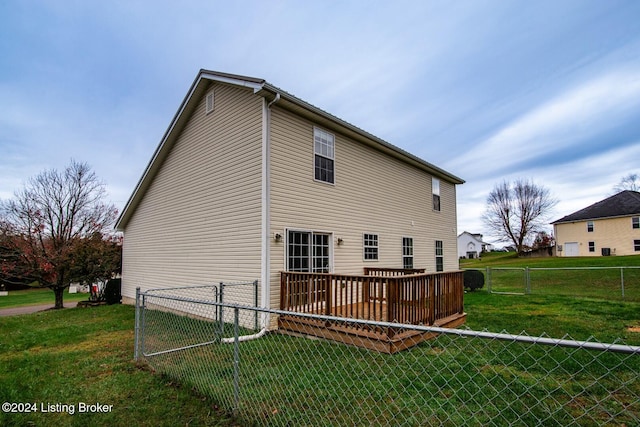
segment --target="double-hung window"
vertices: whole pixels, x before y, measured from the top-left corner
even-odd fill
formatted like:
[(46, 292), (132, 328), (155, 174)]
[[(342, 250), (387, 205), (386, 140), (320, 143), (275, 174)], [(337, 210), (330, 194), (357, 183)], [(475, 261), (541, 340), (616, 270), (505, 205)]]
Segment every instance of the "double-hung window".
[(634, 251), (639, 252), (640, 252), (640, 240), (634, 240)]
[(413, 238), (409, 237), (403, 237), (402, 247), (403, 249), (403, 268), (408, 269), (413, 269)]
[(588, 244), (588, 248), (589, 252), (595, 252), (595, 242), (591, 241), (589, 241)]
[(369, 234), (365, 233), (363, 236), (363, 257), (365, 261), (373, 261), (378, 260), (379, 249), (378, 242), (378, 234)]
[(437, 272), (444, 271), (444, 262), (443, 245), (443, 241), (437, 240), (435, 242), (435, 252), (436, 270)]
[(440, 194), (440, 180), (436, 178), (432, 178), (432, 190), (433, 206), (433, 210), (436, 211), (440, 211), (441, 209)]
[(632, 217), (632, 228), (635, 229), (640, 229), (640, 217)]
[(315, 180), (335, 184), (335, 136), (319, 128), (314, 128), (314, 153), (315, 161)]
[(594, 222), (592, 221), (588, 221), (587, 224), (587, 231), (589, 232), (593, 232), (594, 230)]

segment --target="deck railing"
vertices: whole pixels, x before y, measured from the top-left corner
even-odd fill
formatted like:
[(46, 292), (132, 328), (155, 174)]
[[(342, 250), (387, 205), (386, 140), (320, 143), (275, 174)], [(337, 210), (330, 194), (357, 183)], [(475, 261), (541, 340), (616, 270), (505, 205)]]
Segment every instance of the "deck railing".
[(388, 276), (378, 275), (346, 275), (330, 273), (281, 272), (280, 309), (302, 313), (313, 313), (348, 318), (385, 321), (410, 324), (434, 325), (440, 320), (463, 312), (463, 271), (424, 273)]
[(416, 269), (394, 268), (386, 268), (368, 267), (364, 267), (364, 274), (374, 276), (395, 276), (404, 275), (425, 273), (426, 269)]

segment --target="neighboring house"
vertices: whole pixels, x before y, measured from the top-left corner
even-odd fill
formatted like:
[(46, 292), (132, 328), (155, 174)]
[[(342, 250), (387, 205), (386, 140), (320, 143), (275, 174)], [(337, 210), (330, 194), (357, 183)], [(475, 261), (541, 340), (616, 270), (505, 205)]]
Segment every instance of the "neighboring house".
[(489, 251), (491, 250), (492, 245), (483, 241), (483, 235), (477, 233), (475, 234), (465, 231), (457, 236), (458, 252), (459, 258), (479, 258), (482, 252)]
[[(208, 284), (224, 281), (259, 280), (260, 306), (279, 308), (281, 271), (333, 272), (363, 275), (363, 267), (421, 267), (429, 272), (457, 270), (456, 229), (456, 185), (465, 181), (358, 128), (260, 79), (201, 69), (117, 221), (117, 229), (124, 232), (122, 293), (131, 302), (137, 289)], [(253, 304), (249, 297), (240, 303)]]
[(596, 256), (640, 254), (640, 193), (626, 190), (553, 222), (556, 245), (556, 252), (558, 256)]

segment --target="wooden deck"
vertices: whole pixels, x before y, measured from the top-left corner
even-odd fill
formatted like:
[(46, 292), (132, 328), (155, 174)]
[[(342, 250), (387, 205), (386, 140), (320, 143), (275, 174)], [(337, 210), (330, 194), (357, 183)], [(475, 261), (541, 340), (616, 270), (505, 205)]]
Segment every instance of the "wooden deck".
[(400, 329), (352, 323), (348, 319), (358, 319), (415, 325), (455, 327), (465, 322), (466, 316), (463, 309), (463, 285), (462, 272), (427, 273), (411, 271), (404, 275), (400, 269), (380, 269), (361, 276), (314, 273), (281, 272), (281, 309), (297, 313), (326, 315), (340, 317), (340, 321), (325, 321), (294, 315), (280, 315), (279, 326), (281, 331), (315, 336), (388, 353), (393, 353), (413, 346), (426, 339), (432, 338), (435, 334), (406, 329)]

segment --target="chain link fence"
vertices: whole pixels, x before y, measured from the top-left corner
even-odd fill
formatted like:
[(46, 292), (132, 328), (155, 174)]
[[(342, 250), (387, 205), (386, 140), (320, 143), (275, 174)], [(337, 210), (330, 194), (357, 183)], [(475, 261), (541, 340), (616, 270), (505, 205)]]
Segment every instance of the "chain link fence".
[(481, 270), (485, 276), (486, 289), (491, 293), (556, 295), (588, 297), (640, 302), (640, 266), (626, 266), (624, 267), (584, 267), (542, 268), (518, 267), (487, 267)]
[[(471, 425), (640, 425), (640, 348), (620, 343), (603, 343), (531, 336), (414, 326), (286, 312), (222, 303), (215, 296), (218, 289), (214, 285), (208, 289), (177, 289), (138, 294), (136, 310), (136, 358), (184, 385), (193, 387), (233, 415), (241, 425), (443, 425), (448, 426)], [(290, 335), (277, 331), (266, 332), (262, 327), (281, 314), (292, 314), (314, 320), (340, 322), (351, 327), (359, 325), (412, 329), (434, 333), (434, 338), (407, 350), (392, 354), (386, 354), (312, 337)], [(206, 298), (196, 297), (201, 292)]]

